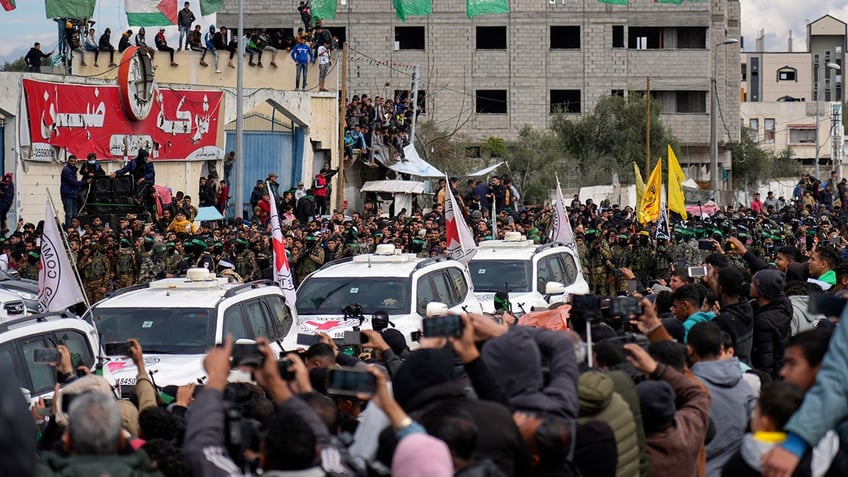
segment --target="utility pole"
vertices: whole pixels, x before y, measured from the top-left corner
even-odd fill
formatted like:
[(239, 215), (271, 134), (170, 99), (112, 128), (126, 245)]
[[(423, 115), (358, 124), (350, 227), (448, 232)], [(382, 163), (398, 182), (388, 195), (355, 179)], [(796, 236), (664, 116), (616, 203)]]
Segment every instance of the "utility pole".
[(420, 72), (418, 63), (413, 67), (412, 84), (412, 104), (413, 112), (410, 129), (410, 144), (413, 144), (415, 137), (415, 131), (417, 119), (418, 101), (418, 96)]
[(646, 94), (646, 129), (645, 133), (646, 141), (646, 162), (645, 177), (649, 177), (651, 173), (651, 107), (652, 109), (651, 100), (650, 77), (647, 77)]
[[(237, 54), (237, 69), (236, 104), (237, 113), (236, 126), (236, 161), (235, 185), (234, 194), (235, 206), (234, 217), (244, 216), (244, 163), (245, 159), (244, 154), (244, 126), (243, 119), (244, 115), (243, 106), (244, 91), (243, 90), (243, 69), (244, 63), (242, 54)], [(244, 0), (238, 0), (238, 35), (243, 37), (244, 25)], [(241, 40), (239, 37), (239, 49), (242, 49)], [(249, 217), (243, 217), (246, 221)]]
[(344, 158), (345, 143), (344, 138), (344, 119), (346, 112), (346, 100), (347, 68), (348, 64), (347, 57), (348, 48), (343, 43), (339, 56), (339, 63), (341, 64), (339, 96), (339, 115), (338, 119), (339, 127), (339, 151), (338, 149), (339, 160), (336, 191), (336, 205), (335, 209), (343, 212), (344, 206), (344, 193), (345, 173), (344, 169), (345, 165)]

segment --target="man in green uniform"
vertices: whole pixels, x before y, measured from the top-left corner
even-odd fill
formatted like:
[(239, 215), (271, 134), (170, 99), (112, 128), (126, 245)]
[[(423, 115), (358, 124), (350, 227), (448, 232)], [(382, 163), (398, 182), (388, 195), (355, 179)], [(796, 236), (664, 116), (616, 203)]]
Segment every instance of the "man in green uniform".
[(99, 245), (95, 243), (83, 250), (84, 255), (80, 261), (79, 266), (82, 275), (84, 288), (90, 303), (95, 303), (100, 300), (105, 296), (111, 270), (109, 260), (101, 253)]
[(322, 247), (317, 244), (318, 239), (315, 235), (311, 234), (305, 237), (305, 244), (298, 254), (293, 257), (296, 264), (296, 277), (299, 284), (307, 275), (316, 270), (324, 263), (324, 252)]
[(134, 285), (136, 283), (138, 272), (138, 260), (136, 254), (127, 238), (122, 238), (120, 242), (120, 248), (115, 259), (115, 288), (118, 289)]
[(236, 273), (246, 282), (256, 279), (258, 272), (258, 267), (254, 252), (248, 248), (248, 242), (245, 240), (240, 238), (236, 239), (235, 250), (236, 254), (233, 260)]

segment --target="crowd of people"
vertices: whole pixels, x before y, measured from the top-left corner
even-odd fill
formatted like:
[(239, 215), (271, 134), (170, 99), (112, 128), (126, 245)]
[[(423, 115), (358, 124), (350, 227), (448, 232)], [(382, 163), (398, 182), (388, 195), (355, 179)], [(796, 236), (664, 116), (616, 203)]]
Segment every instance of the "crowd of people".
[[(384, 164), (393, 164), (404, 159), (404, 149), (409, 143), (409, 135), (414, 109), (411, 105), (412, 100), (408, 91), (404, 91), (393, 98), (384, 98), (376, 95), (373, 99), (366, 94), (353, 96), (347, 105), (345, 114), (344, 157), (354, 163), (360, 159), (367, 164), (376, 166), (375, 159)], [(417, 114), (423, 113), (419, 108)]]
[[(219, 62), (222, 55), (226, 57), (228, 67), (235, 69), (234, 58), (239, 52), (249, 57), (248, 66), (263, 68), (262, 56), (271, 57), (267, 63), (274, 68), (278, 68), (277, 57), (279, 51), (286, 51), (296, 65), (296, 84), (300, 84), (301, 72), (303, 76), (302, 86), (296, 88), (306, 91), (306, 76), (309, 64), (317, 62), (319, 67), (319, 91), (326, 91), (324, 81), (331, 65), (331, 51), (338, 47), (338, 39), (316, 19), (314, 26), (308, 4), (301, 2), (297, 9), (304, 23), (304, 27), (298, 29), (296, 34), (287, 34), (281, 29), (251, 29), (241, 35), (223, 26), (217, 27), (211, 23), (204, 30), (187, 1), (177, 14), (177, 26), (179, 30), (179, 39), (176, 49), (168, 44), (165, 27), (160, 27), (151, 44), (146, 41), (146, 31), (143, 26), (136, 31), (130, 28), (120, 34), (116, 48), (113, 42), (111, 29), (106, 27), (98, 37), (93, 21), (85, 22), (75, 19), (59, 19), (64, 25), (64, 34), (59, 43), (59, 54), (71, 65), (74, 54), (78, 55), (80, 66), (86, 66), (85, 52), (94, 53), (94, 66), (99, 67), (100, 54), (109, 54), (109, 67), (117, 67), (114, 56), (116, 51), (121, 53), (131, 46), (136, 46), (153, 58), (158, 51), (169, 55), (170, 65), (176, 68), (175, 53), (182, 50), (200, 52), (199, 64), (204, 67), (210, 66), (206, 61), (207, 54), (212, 56), (216, 73), (221, 73)], [(40, 72), (41, 60), (50, 56), (54, 52), (44, 53), (40, 50), (40, 43), (36, 43), (25, 57), (30, 72)], [(240, 47), (240, 36), (244, 44)]]
[[(462, 315), (463, 335), (452, 338), (422, 338), (417, 349), (388, 324), (391, 317), (373, 317), (374, 329), (363, 331), (364, 343), (352, 354), (324, 334), (319, 343), (278, 358), (260, 338), (265, 362), (250, 370), (257, 385), (229, 383), (231, 340), (206, 356), (207, 379), (201, 391), (194, 383), (175, 389), (157, 389), (145, 372), (142, 344), (132, 341), (130, 356), (140, 370), (133, 399), (117, 401), (103, 378), (72, 367), (65, 350), (56, 368), (63, 396), (76, 396), (67, 410), (56, 397), (51, 408), (41, 400), (31, 403), (39, 439), (18, 439), (0, 449), (15, 459), (0, 459), (0, 465), (17, 465), (18, 475), (41, 475), (108, 470), (146, 475), (261, 475), (534, 476), (734, 476), (845, 475), (848, 469), (841, 432), (848, 410), (845, 405), (848, 332), (839, 323), (842, 306), (827, 308), (822, 303), (848, 295), (843, 205), (824, 196), (845, 187), (832, 178), (833, 188), (805, 175), (794, 199), (756, 197), (749, 206), (727, 207), (712, 216), (673, 220), (668, 232), (638, 225), (631, 208), (575, 199), (567, 207), (584, 273), (597, 295), (627, 295), (638, 302), (639, 312), (615, 316), (611, 308), (575, 301), (567, 305), (570, 329), (555, 331), (531, 327), (505, 303), (495, 315)], [(421, 256), (441, 255), (445, 248), (444, 202), (450, 186), (477, 241), (491, 240), (515, 230), (540, 243), (547, 241), (553, 207), (525, 204), (509, 177), (441, 183), (428, 207), (386, 212), (375, 199), (351, 215), (321, 210), (315, 197), (334, 172), (324, 166), (312, 184), (281, 191), (274, 172), (256, 185), (254, 217), (195, 225), (197, 210), (191, 197), (179, 191), (150, 223), (129, 215), (110, 225), (97, 216), (84, 225), (74, 216), (66, 227), (73, 255), (92, 302), (114, 289), (203, 267), (217, 271), (232, 270), (246, 280), (271, 276), (270, 201), (276, 199), (289, 258), (298, 280), (328, 261), (370, 251), (381, 242)], [(38, 269), (38, 227), (22, 223), (0, 249), (23, 277)], [(344, 367), (371, 375), (377, 387), (361, 394), (339, 394), (327, 385), (327, 374)], [(17, 437), (32, 434), (33, 424), (22, 402), (5, 416)], [(197, 196), (208, 203), (218, 177), (207, 177)], [(144, 178), (143, 162), (126, 172)], [(16, 386), (0, 386), (10, 403)]]

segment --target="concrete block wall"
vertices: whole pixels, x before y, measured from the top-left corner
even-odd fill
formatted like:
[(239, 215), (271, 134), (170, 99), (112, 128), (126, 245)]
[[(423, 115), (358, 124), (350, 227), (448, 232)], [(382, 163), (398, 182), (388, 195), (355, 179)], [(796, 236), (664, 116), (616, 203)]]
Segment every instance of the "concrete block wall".
[[(409, 89), (411, 70), (402, 65), (420, 64), (422, 81), (421, 88), (426, 90), (428, 118), (439, 121), (471, 116), (463, 132), (479, 140), (492, 135), (513, 139), (524, 124), (540, 126), (549, 123), (549, 90), (554, 89), (581, 89), (582, 111), (591, 111), (597, 102), (615, 89), (644, 90), (646, 77), (650, 75), (654, 89), (706, 91), (706, 114), (668, 114), (671, 129), (688, 146), (706, 147), (709, 142), (709, 93), (714, 45), (729, 37), (739, 38), (739, 0), (713, 0), (676, 5), (656, 3), (652, 0), (630, 0), (628, 6), (609, 5), (593, 0), (556, 0), (552, 6), (548, 0), (510, 0), (511, 13), (466, 18), (466, 0), (441, 0), (433, 3), (433, 14), (426, 17), (408, 17), (406, 24), (397, 19), (389, 3), (363, 0), (347, 0), (345, 5), (339, 3), (337, 18), (323, 22), (329, 29), (343, 26), (351, 49), (349, 92), (388, 96), (396, 89)], [(612, 47), (612, 29), (613, 25), (624, 25), (627, 42), (627, 29), (632, 26), (707, 27), (706, 49), (638, 51)], [(738, 123), (738, 45), (729, 45), (719, 53), (718, 76), (722, 113), (728, 125)], [(508, 98), (508, 115), (474, 114), (474, 94), (477, 89), (506, 89)], [(504, 51), (476, 50), (475, 27), (484, 25), (507, 25), (508, 50)], [(266, 11), (286, 17), (284, 24), (298, 23), (297, 0), (276, 1), (258, 0), (245, 6), (248, 18)], [(573, 50), (550, 50), (550, 29), (551, 25), (579, 25), (581, 29), (581, 48)], [(398, 26), (425, 26), (426, 50), (394, 50), (394, 29)], [(233, 24), (236, 6), (231, 1), (219, 14), (219, 22)], [(738, 139), (738, 128), (731, 127), (731, 139)], [(374, 60), (390, 62), (394, 67), (376, 65)]]

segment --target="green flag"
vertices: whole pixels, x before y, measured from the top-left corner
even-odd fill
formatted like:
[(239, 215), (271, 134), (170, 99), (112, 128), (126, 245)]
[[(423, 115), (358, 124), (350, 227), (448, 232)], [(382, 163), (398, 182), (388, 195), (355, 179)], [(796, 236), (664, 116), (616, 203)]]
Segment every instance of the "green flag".
[(310, 4), (313, 15), (313, 21), (336, 18), (337, 0), (310, 0)]
[(46, 16), (48, 19), (59, 18), (69, 18), (80, 19), (92, 17), (95, 8), (96, 0), (45, 0)]
[(424, 16), (432, 14), (431, 0), (393, 0), (393, 5), (396, 11), (397, 17), (405, 23), (407, 16)]
[(682, 2), (682, 0), (654, 0), (656, 4), (657, 3), (666, 3), (680, 5)]
[(477, 15), (485, 14), (508, 13), (510, 12), (509, 5), (509, 0), (467, 0), (467, 15), (469, 19)]
[(626, 5), (628, 4), (628, 0), (598, 0), (599, 2), (604, 3), (620, 5)]
[(225, 0), (200, 0), (200, 11), (202, 16), (210, 15), (216, 12), (222, 8)]

